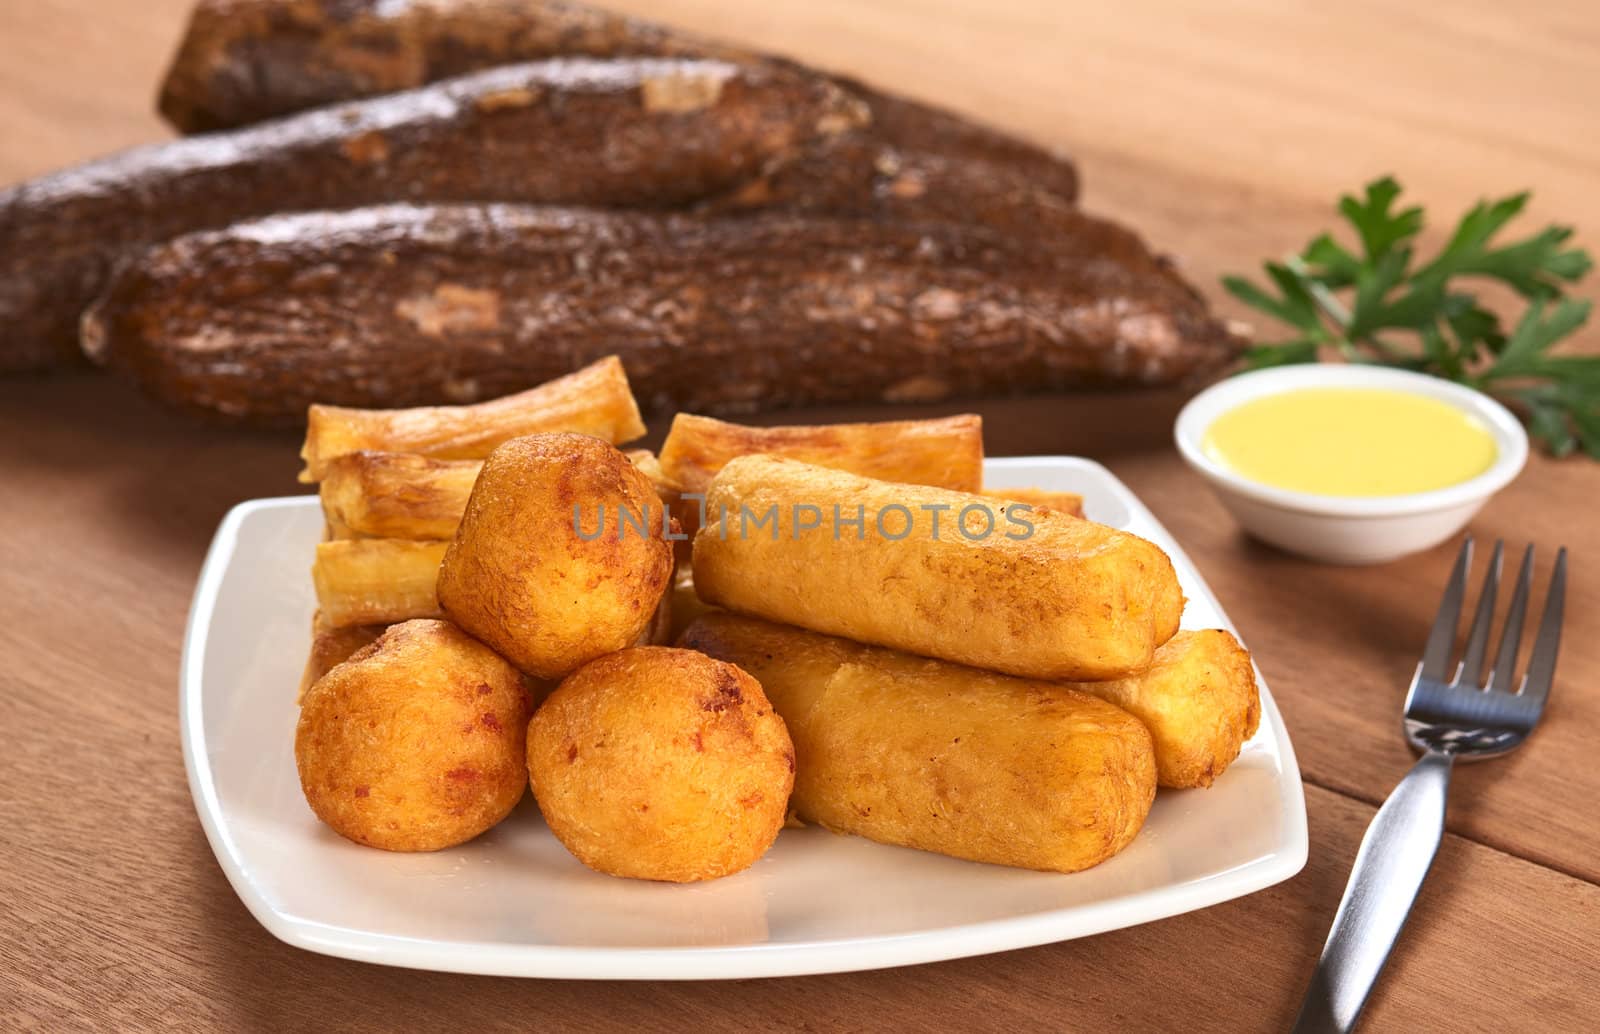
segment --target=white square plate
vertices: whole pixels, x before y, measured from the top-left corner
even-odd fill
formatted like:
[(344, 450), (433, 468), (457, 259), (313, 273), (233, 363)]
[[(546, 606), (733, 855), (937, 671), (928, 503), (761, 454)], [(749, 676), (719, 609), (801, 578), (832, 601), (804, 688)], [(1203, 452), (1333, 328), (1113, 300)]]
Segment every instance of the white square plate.
[[(254, 916), (275, 936), (304, 949), (370, 962), (447, 971), (560, 978), (721, 979), (846, 971), (928, 962), (1064, 940), (1168, 917), (1251, 893), (1298, 873), (1308, 853), (1304, 799), (1291, 743), (1264, 683), (1261, 728), (1232, 767), (1208, 790), (1160, 792), (1144, 829), (1126, 851), (1094, 869), (1068, 876), (966, 862), (809, 828), (784, 831), (768, 855), (744, 873), (701, 885), (670, 885), (614, 879), (585, 869), (549, 834), (530, 798), (502, 825), (465, 846), (430, 854), (390, 854), (350, 844), (316, 821), (302, 797), (294, 764), (295, 690), (307, 649), (314, 599), (308, 569), (324, 525), (315, 496), (250, 501), (232, 509), (219, 528), (200, 577), (187, 629), (181, 675), (182, 738), (191, 791), (207, 837), (229, 881)], [(1184, 627), (1232, 627), (1190, 560), (1132, 493), (1103, 467), (1080, 458), (1036, 457), (987, 461), (989, 484), (1079, 491), (1092, 518), (1146, 536), (1170, 553), (1188, 600)]]

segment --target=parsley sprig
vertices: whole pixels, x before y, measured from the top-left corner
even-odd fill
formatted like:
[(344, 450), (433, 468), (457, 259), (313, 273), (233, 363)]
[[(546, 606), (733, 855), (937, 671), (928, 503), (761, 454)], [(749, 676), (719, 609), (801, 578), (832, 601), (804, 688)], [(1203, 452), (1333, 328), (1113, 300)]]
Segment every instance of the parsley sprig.
[[(1415, 251), (1425, 220), (1421, 207), (1394, 208), (1402, 188), (1389, 176), (1367, 185), (1363, 197), (1342, 196), (1337, 209), (1357, 232), (1359, 255), (1325, 233), (1282, 262), (1266, 261), (1267, 286), (1234, 275), (1223, 279), (1224, 288), (1243, 302), (1292, 326), (1295, 333), (1284, 341), (1257, 345), (1246, 352), (1246, 368), (1314, 362), (1327, 356), (1417, 370), (1463, 383), (1501, 399), (1522, 415), (1532, 435), (1560, 457), (1580, 448), (1600, 460), (1600, 355), (1553, 355), (1550, 348), (1586, 322), (1591, 303), (1565, 297), (1565, 288), (1583, 277), (1593, 265), (1587, 251), (1569, 245), (1572, 228), (1552, 225), (1528, 237), (1504, 243), (1500, 231), (1526, 207), (1528, 193), (1478, 203), (1462, 217), (1448, 243), (1434, 258), (1421, 262)], [(1499, 282), (1527, 301), (1527, 309), (1509, 332), (1466, 286), (1474, 279)]]

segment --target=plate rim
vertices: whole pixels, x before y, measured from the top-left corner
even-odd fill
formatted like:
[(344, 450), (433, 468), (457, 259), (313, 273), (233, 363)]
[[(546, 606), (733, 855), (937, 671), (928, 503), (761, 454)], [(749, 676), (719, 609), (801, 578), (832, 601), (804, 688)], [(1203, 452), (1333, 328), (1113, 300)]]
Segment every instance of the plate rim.
[[(262, 511), (315, 505), (315, 494), (252, 499), (234, 505), (222, 519), (205, 557), (187, 616), (179, 670), (180, 739), (190, 793), (205, 836), (228, 882), (252, 916), (275, 938), (298, 948), (335, 957), (407, 968), (485, 975), (570, 979), (688, 980), (760, 978), (850, 972), (934, 962), (1038, 946), (1140, 925), (1234, 900), (1290, 879), (1305, 866), (1309, 847), (1303, 783), (1293, 746), (1271, 690), (1257, 668), (1263, 728), (1269, 729), (1286, 775), (1274, 784), (1287, 803), (1284, 845), (1273, 854), (1195, 883), (1171, 885), (1140, 893), (1137, 906), (1122, 898), (901, 934), (775, 944), (670, 948), (527, 945), (463, 941), (443, 942), (339, 927), (279, 912), (260, 894), (248, 874), (248, 866), (226, 828), (205, 739), (203, 717), (203, 668), (211, 621), (223, 579), (235, 555), (240, 528), (248, 518)], [(985, 474), (1043, 464), (1086, 470), (1103, 479), (1127, 510), (1161, 528), (1177, 557), (1197, 574), (1198, 590), (1236, 636), (1236, 627), (1189, 556), (1136, 495), (1104, 465), (1083, 457), (1039, 455), (985, 458)], [(1135, 906), (1139, 915), (1131, 919), (1124, 913)]]

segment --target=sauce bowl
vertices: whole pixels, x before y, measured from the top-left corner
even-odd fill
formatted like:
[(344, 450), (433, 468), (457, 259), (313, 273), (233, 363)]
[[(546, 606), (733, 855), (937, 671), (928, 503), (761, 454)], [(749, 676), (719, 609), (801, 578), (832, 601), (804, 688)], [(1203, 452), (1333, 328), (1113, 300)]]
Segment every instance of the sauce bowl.
[[(1529, 439), (1514, 415), (1498, 402), (1472, 388), (1426, 375), (1390, 368), (1361, 365), (1309, 364), (1253, 371), (1227, 379), (1197, 394), (1181, 411), (1175, 425), (1176, 444), (1185, 461), (1208, 481), (1222, 503), (1249, 534), (1283, 549), (1324, 562), (1355, 565), (1385, 562), (1438, 545), (1462, 529), (1490, 497), (1516, 477), (1526, 463)], [(1477, 417), (1494, 439), (1498, 454), (1487, 470), (1467, 480), (1438, 489), (1410, 494), (1360, 497), (1329, 496), (1279, 488), (1246, 478), (1210, 458), (1202, 445), (1208, 428), (1220, 415), (1248, 401), (1283, 392), (1312, 387), (1389, 389), (1423, 396), (1448, 403)]]

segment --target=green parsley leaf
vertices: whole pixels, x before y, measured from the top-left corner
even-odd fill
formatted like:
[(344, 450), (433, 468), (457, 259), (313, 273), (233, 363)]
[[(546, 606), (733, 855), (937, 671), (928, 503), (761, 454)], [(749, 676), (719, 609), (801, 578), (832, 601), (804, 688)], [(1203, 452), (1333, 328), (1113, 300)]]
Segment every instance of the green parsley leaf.
[[(1227, 291), (1245, 304), (1293, 327), (1296, 333), (1285, 341), (1258, 345), (1244, 354), (1245, 369), (1310, 362), (1329, 356), (1422, 371), (1464, 383), (1499, 397), (1523, 416), (1533, 437), (1558, 456), (1578, 450), (1600, 459), (1600, 356), (1551, 354), (1552, 348), (1585, 324), (1592, 311), (1589, 303), (1565, 297), (1565, 289), (1583, 278), (1593, 266), (1589, 253), (1571, 244), (1572, 229), (1553, 225), (1522, 238), (1503, 242), (1504, 232), (1529, 204), (1527, 192), (1477, 203), (1460, 218), (1443, 250), (1423, 263), (1415, 260), (1425, 215), (1419, 206), (1397, 207), (1402, 190), (1395, 178), (1383, 177), (1338, 201), (1338, 211), (1355, 231), (1357, 250), (1324, 233), (1281, 262), (1264, 262), (1267, 285), (1232, 275), (1222, 280)], [(1470, 289), (1474, 280), (1501, 284), (1529, 302), (1510, 333)]]

